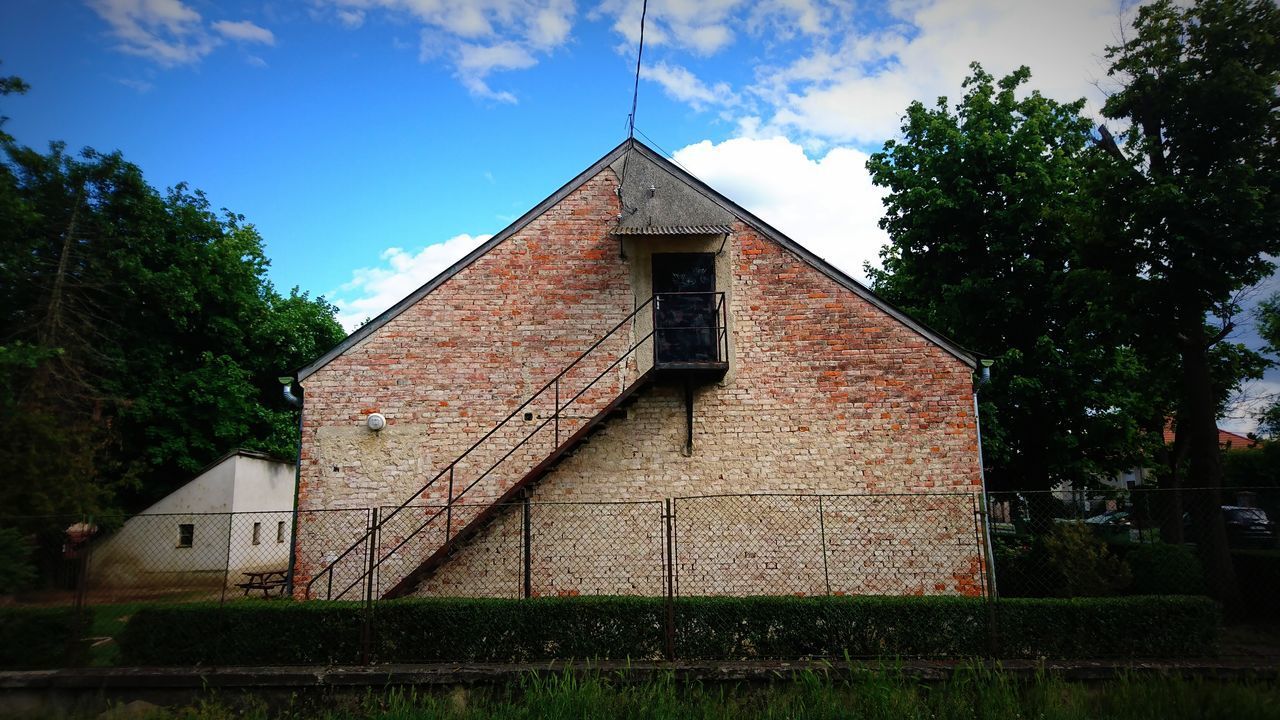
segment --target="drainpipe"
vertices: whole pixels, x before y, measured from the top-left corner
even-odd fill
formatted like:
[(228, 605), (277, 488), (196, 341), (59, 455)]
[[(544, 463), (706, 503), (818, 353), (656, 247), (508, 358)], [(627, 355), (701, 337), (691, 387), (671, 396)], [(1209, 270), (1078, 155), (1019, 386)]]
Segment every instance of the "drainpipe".
[[(983, 539), (986, 545), (987, 557), (988, 593), (992, 599), (999, 597), (996, 574), (994, 564), (994, 549), (991, 536), (991, 526), (985, 477), (985, 466), (983, 455), (981, 426), (979, 410), (979, 396), (976, 388), (973, 394), (975, 425), (978, 447), (978, 454), (981, 489), (981, 507), (983, 515)], [(980, 364), (981, 370), (979, 384), (979, 388), (990, 383), (990, 369), (993, 363), (992, 359), (981, 359)]]
[(279, 377), (278, 379), (282, 386), (282, 394), (285, 401), (291, 406), (297, 408), (301, 408), (303, 404), (302, 398), (292, 392), (293, 377)]
[(301, 457), (302, 451), (301, 440), (303, 424), (303, 397), (299, 394), (294, 394), (292, 390), (293, 377), (279, 377), (278, 379), (282, 386), (283, 397), (289, 405), (299, 409), (298, 430), (298, 449), (295, 461), (295, 487), (291, 512), (291, 526), (288, 568), (285, 591), (289, 597), (293, 598), (294, 592), (293, 580), (296, 562), (297, 535), (298, 523), (298, 504), (300, 488)]

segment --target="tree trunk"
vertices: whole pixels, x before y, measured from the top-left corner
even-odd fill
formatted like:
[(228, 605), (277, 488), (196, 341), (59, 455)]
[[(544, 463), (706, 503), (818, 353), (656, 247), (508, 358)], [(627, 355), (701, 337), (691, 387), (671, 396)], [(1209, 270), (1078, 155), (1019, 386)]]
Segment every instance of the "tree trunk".
[(1186, 433), (1188, 465), (1186, 498), (1191, 517), (1191, 532), (1196, 541), (1204, 564), (1211, 593), (1226, 606), (1237, 605), (1240, 595), (1229, 549), (1221, 507), (1220, 490), (1223, 478), (1216, 422), (1216, 410), (1208, 354), (1208, 340), (1205, 336), (1202, 316), (1193, 316), (1194, 329), (1187, 327), (1182, 338), (1183, 401), (1177, 427), (1179, 439)]
[[(1184, 532), (1181, 470), (1186, 457), (1186, 433), (1178, 433), (1175, 426), (1175, 439), (1171, 446), (1162, 442), (1156, 453), (1156, 457), (1161, 466), (1158, 476), (1157, 510), (1161, 541), (1170, 544), (1181, 544), (1185, 542)], [(1163, 416), (1156, 419), (1157, 424), (1153, 425), (1162, 436), (1166, 420)]]

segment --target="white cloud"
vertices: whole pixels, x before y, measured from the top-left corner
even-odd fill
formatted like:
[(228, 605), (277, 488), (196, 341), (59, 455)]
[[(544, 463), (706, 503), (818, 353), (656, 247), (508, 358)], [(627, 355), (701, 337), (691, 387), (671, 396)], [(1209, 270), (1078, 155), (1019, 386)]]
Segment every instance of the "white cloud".
[[(914, 99), (931, 103), (941, 94), (957, 100), (970, 62), (977, 60), (998, 77), (1026, 63), (1033, 71), (1032, 87), (1064, 102), (1088, 96), (1095, 112), (1103, 95), (1093, 84), (1106, 80), (1103, 55), (1108, 44), (1114, 44), (1130, 20), (1136, 3), (1120, 0), (895, 0), (878, 6), (819, 0), (651, 0), (645, 38), (663, 58), (645, 74), (673, 97), (698, 109), (709, 104), (708, 94), (682, 78), (663, 74), (662, 67), (677, 68), (680, 52), (701, 56), (718, 54), (745, 36), (755, 41), (745, 58), (753, 78), (716, 94), (738, 98), (738, 112), (754, 116), (757, 128), (768, 134), (781, 133), (807, 142), (851, 142), (874, 147), (898, 133), (901, 115)], [(628, 0), (605, 0), (593, 14), (611, 19), (626, 52), (633, 52), (639, 35), (640, 6)]]
[(273, 32), (247, 20), (233, 21), (222, 20), (207, 24), (199, 13), (179, 0), (87, 0), (88, 6), (109, 25), (111, 35), (119, 41), (116, 50), (145, 58), (165, 67), (194, 64), (215, 50), (226, 38), (241, 42), (275, 45)]
[(642, 66), (641, 77), (656, 82), (663, 87), (665, 93), (674, 99), (687, 103), (697, 110), (703, 110), (707, 105), (728, 106), (735, 105), (737, 101), (728, 83), (722, 82), (709, 86), (684, 67), (659, 62), (651, 65)]
[(211, 28), (225, 37), (238, 41), (271, 45), (275, 45), (275, 38), (272, 32), (247, 20), (233, 22), (224, 20), (213, 23)]
[(870, 34), (848, 33), (835, 51), (816, 50), (786, 67), (762, 73), (761, 82), (753, 89), (775, 109), (768, 124), (834, 140), (876, 144), (897, 133), (901, 115), (910, 101), (918, 99), (930, 104), (940, 94), (958, 100), (961, 82), (971, 61), (977, 60), (998, 77), (1025, 63), (1033, 72), (1031, 86), (1051, 97), (1066, 101), (1088, 96), (1096, 108), (1102, 95), (1092, 84), (1105, 77), (1104, 47), (1116, 42), (1123, 20), (1119, 0), (1075, 0), (1071, 3), (1016, 0), (931, 0), (897, 5), (895, 10), (904, 25)]
[(119, 42), (117, 49), (126, 53), (146, 58), (164, 66), (173, 66), (198, 62), (218, 45), (218, 39), (210, 35), (204, 27), (200, 14), (178, 0), (89, 0), (88, 4), (110, 27), (111, 33)]
[(365, 14), (363, 10), (355, 9), (338, 9), (335, 14), (336, 17), (341, 24), (350, 29), (356, 29), (363, 25), (365, 18)]
[(348, 331), (352, 331), (366, 319), (377, 316), (452, 265), (493, 235), (460, 234), (440, 242), (429, 244), (414, 255), (398, 247), (386, 249), (381, 256), (383, 263), (377, 267), (363, 268), (354, 271), (351, 280), (332, 293), (328, 293), (339, 308), (338, 319)]
[[(753, 35), (771, 40), (788, 39), (799, 34), (819, 34), (824, 32), (823, 21), (834, 11), (815, 0), (650, 0), (645, 18), (645, 46), (667, 46), (673, 49), (687, 50), (703, 56), (714, 54), (732, 45), (737, 37), (735, 30), (742, 29)], [(591, 15), (612, 18), (614, 30), (623, 37), (627, 52), (638, 45), (642, 4), (631, 0), (604, 0)]]
[(821, 158), (811, 158), (801, 146), (781, 136), (768, 138), (738, 138), (715, 144), (705, 140), (674, 152), (674, 160), (705, 182), (851, 276), (864, 281), (863, 262), (878, 264), (878, 252), (888, 237), (877, 225), (883, 213), (883, 190), (872, 185), (865, 164), (869, 156), (858, 149), (843, 147), (829, 149)]
[(572, 0), (315, 0), (331, 11), (339, 22), (351, 29), (361, 27), (370, 12), (379, 11), (417, 23), (420, 36), (419, 61), (430, 62), (444, 57), (451, 63), (459, 81), (476, 97), (508, 103), (516, 103), (517, 97), (510, 91), (491, 88), (488, 77), (495, 72), (525, 69), (537, 65), (540, 55), (549, 53), (568, 42), (576, 10)]
[(524, 69), (536, 64), (536, 59), (521, 45), (511, 42), (504, 42), (495, 45), (485, 46), (463, 43), (457, 50), (456, 70), (459, 78), (471, 93), (479, 97), (510, 103), (516, 103), (516, 97), (507, 91), (493, 91), (485, 80), (493, 72), (499, 70)]
[(132, 89), (141, 94), (147, 93), (154, 88), (153, 84), (147, 81), (128, 78), (118, 78), (117, 82), (124, 86)]

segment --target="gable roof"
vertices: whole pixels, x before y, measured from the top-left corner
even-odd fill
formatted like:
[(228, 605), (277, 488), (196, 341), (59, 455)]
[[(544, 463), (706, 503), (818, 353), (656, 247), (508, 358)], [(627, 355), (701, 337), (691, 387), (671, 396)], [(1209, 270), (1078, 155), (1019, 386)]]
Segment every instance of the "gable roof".
[[(1259, 446), (1259, 441), (1234, 432), (1217, 428), (1219, 448), (1228, 449), (1247, 449)], [(1174, 425), (1174, 418), (1170, 417), (1166, 419), (1163, 431), (1163, 441), (1167, 444), (1172, 444), (1176, 438), (1176, 433)]]
[[(699, 206), (711, 205), (745, 223), (764, 236), (783, 246), (811, 266), (973, 368), (977, 366), (978, 356), (941, 334), (928, 328), (871, 291), (866, 287), (637, 140), (627, 139), (505, 228), (400, 301), (354, 331), (346, 338), (314, 362), (298, 371), (297, 378), (300, 382), (360, 342), (462, 270), (558, 203), (604, 169), (622, 160), (631, 152), (644, 161), (643, 166), (662, 171), (700, 197)], [(625, 218), (614, 234), (648, 234)], [(710, 227), (716, 232), (726, 229), (720, 222)], [(664, 227), (656, 232), (673, 233), (677, 228)], [(630, 192), (625, 191), (624, 206), (629, 204)]]

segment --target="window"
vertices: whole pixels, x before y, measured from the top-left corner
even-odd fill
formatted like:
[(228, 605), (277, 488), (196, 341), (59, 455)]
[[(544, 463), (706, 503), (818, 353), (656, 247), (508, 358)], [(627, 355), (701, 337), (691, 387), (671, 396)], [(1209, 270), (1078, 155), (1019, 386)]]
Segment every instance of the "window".
[(277, 523), (276, 542), (279, 543), (284, 543), (286, 534), (286, 526), (284, 521), (280, 521)]
[(254, 522), (252, 526), (252, 544), (256, 545), (260, 544), (260, 540), (261, 522)]
[(193, 546), (194, 532), (194, 524), (178, 524), (178, 542), (177, 547), (182, 548), (189, 548)]

